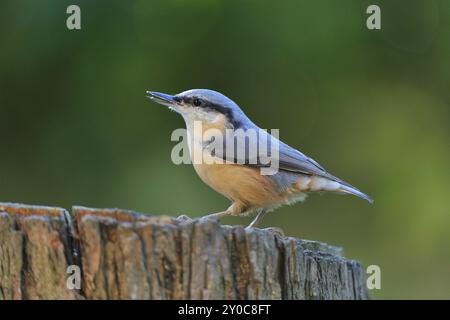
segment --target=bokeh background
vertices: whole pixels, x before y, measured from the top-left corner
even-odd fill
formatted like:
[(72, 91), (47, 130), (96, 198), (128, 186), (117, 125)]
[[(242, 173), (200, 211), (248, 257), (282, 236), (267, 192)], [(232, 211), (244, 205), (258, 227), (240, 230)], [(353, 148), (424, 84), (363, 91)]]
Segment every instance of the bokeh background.
[[(372, 291), (374, 298), (450, 298), (450, 122), (450, 1), (413, 1), (310, 0), (270, 1), (252, 0), (52, 1), (0, 1), (0, 200), (68, 207), (75, 204), (97, 207), (121, 207), (154, 214), (184, 214), (195, 216), (222, 210), (228, 206), (227, 200), (204, 185), (189, 165), (175, 166), (170, 159), (172, 130), (185, 126), (181, 118), (144, 98), (145, 89), (173, 93), (192, 88), (208, 88), (220, 91), (237, 101), (251, 118), (264, 129), (280, 128), (280, 138), (314, 158), (331, 171), (374, 197), (374, 206), (354, 197), (333, 195), (313, 195), (303, 204), (282, 208), (267, 216), (262, 225), (282, 227), (287, 235), (318, 240), (344, 247), (346, 256), (360, 260), (366, 265), (380, 265), (382, 274), (382, 289)], [(82, 31), (69, 31), (66, 27), (66, 9), (69, 4), (79, 4), (82, 14)], [(366, 7), (377, 3), (382, 9), (382, 30), (372, 31), (366, 28)], [(224, 223), (247, 224), (251, 218), (229, 218)]]

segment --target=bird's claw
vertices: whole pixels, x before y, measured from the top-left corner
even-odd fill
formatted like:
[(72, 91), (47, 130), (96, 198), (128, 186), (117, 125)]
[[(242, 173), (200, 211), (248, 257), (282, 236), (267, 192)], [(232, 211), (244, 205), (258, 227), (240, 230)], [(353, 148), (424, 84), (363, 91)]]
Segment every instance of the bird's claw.
[(191, 222), (195, 219), (193, 219), (188, 216), (183, 214), (183, 215), (178, 216), (175, 220), (182, 222)]
[(205, 216), (198, 218), (193, 219), (186, 215), (181, 215), (174, 219), (183, 223), (188, 223), (196, 221), (202, 222), (211, 221), (215, 222), (219, 222), (220, 218), (217, 216), (212, 215), (208, 216)]
[(212, 221), (214, 222), (218, 222), (220, 221), (220, 217), (212, 215), (208, 215), (210, 216), (204, 216), (199, 218), (198, 220), (202, 222)]

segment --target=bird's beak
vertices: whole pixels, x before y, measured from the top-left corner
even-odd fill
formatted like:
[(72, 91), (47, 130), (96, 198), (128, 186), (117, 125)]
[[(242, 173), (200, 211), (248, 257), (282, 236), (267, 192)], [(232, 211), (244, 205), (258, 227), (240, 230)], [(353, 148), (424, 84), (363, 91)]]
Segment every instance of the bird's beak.
[(146, 91), (147, 95), (148, 98), (159, 104), (167, 106), (172, 106), (177, 103), (176, 102), (176, 101), (172, 95), (162, 93), (149, 91)]

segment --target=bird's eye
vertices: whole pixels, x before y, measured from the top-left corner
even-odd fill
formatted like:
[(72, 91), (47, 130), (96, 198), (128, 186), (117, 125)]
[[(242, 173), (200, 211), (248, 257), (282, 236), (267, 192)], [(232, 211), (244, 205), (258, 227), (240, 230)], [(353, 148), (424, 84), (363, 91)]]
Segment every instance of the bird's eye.
[(202, 101), (200, 99), (196, 98), (193, 100), (193, 102), (194, 106), (198, 107), (202, 105)]

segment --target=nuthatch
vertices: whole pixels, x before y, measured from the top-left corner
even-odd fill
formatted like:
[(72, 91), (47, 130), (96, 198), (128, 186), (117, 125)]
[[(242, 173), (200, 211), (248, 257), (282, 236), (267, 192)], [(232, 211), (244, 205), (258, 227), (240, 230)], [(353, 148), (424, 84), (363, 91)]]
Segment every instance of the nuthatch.
[(275, 138), (267, 133), (266, 135), (278, 142), (278, 165), (279, 169), (274, 175), (262, 175), (259, 169), (264, 165), (257, 161), (253, 163), (231, 161), (222, 154), (211, 152), (208, 143), (197, 137), (192, 139), (194, 135), (194, 123), (199, 121), (202, 125), (202, 130), (215, 129), (225, 134), (226, 130), (234, 132), (239, 129), (246, 131), (250, 130), (261, 131), (243, 112), (237, 104), (219, 92), (205, 89), (194, 89), (174, 95), (170, 95), (156, 92), (147, 91), (148, 97), (157, 103), (167, 106), (172, 110), (182, 115), (186, 124), (189, 141), (188, 142), (191, 158), (193, 153), (193, 148), (199, 147), (204, 157), (210, 159), (219, 158), (226, 161), (194, 163), (194, 168), (202, 180), (216, 191), (231, 200), (232, 204), (227, 210), (206, 216), (219, 218), (225, 216), (234, 216), (245, 215), (251, 212), (257, 212), (256, 218), (252, 221), (248, 227), (256, 227), (266, 213), (282, 205), (303, 201), (308, 193), (327, 191), (355, 195), (372, 203), (373, 201), (370, 197), (349, 184), (327, 172), (324, 168), (311, 158)]

